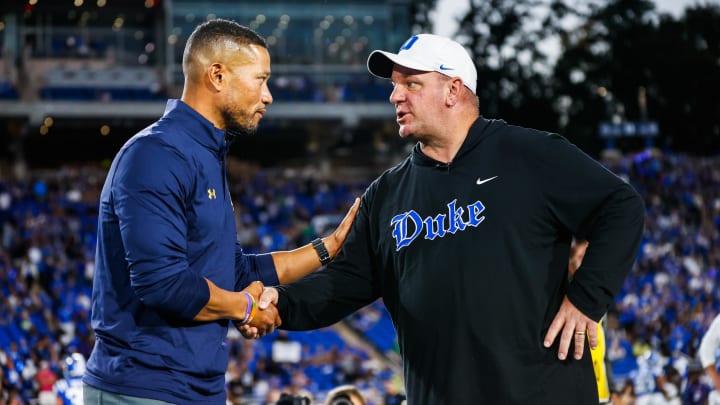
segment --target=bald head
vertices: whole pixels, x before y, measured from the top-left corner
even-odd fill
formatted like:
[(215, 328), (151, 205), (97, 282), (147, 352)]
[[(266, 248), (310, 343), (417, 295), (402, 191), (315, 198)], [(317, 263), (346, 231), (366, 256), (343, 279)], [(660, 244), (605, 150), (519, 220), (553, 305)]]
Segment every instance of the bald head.
[(266, 41), (254, 31), (233, 21), (222, 19), (214, 19), (197, 26), (188, 39), (184, 51), (182, 65), (186, 81), (197, 81), (204, 73), (209, 64), (220, 61), (225, 61), (229, 58), (241, 58), (250, 45), (256, 45), (267, 49)]

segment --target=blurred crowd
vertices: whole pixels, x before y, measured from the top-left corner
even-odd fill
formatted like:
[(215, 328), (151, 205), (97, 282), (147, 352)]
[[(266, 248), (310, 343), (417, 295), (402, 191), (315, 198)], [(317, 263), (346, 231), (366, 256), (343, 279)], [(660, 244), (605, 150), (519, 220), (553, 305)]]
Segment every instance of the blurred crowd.
[(718, 262), (720, 255), (720, 159), (663, 154), (656, 150), (648, 150), (638, 154), (607, 162), (610, 169), (629, 180), (644, 197), (646, 206), (646, 222), (644, 235), (636, 264), (608, 316), (607, 347), (616, 389), (628, 391), (638, 398), (660, 398), (661, 403), (703, 404), (709, 390), (696, 354), (701, 338), (720, 308)]
[[(652, 395), (668, 404), (683, 403), (683, 396), (703, 397), (709, 389), (695, 355), (702, 335), (720, 309), (718, 260), (720, 251), (720, 159), (661, 153), (655, 149), (635, 154), (606, 154), (602, 161), (611, 170), (628, 181), (646, 198), (646, 227), (637, 262), (606, 318), (607, 353), (614, 388), (629, 399)], [(89, 319), (97, 222), (97, 200), (106, 170), (98, 165), (33, 172), (26, 179), (0, 178), (0, 404), (33, 404), (68, 374), (64, 360), (74, 352), (88, 358), (94, 342)], [(402, 382), (396, 371), (370, 350), (352, 343), (334, 327), (308, 333), (278, 331), (258, 341), (246, 341), (233, 331), (228, 335), (231, 358), (226, 377), (230, 403), (243, 404), (275, 403), (282, 392), (310, 397), (320, 402), (332, 387), (351, 383), (359, 388), (370, 405), (399, 404), (402, 399)], [(361, 194), (374, 176), (352, 180), (319, 178), (308, 170), (266, 170), (236, 162), (228, 166), (240, 243), (250, 253), (294, 248), (334, 229), (355, 197)], [(391, 355), (397, 348), (387, 314), (378, 302), (347, 318), (347, 331), (358, 333), (380, 354)]]

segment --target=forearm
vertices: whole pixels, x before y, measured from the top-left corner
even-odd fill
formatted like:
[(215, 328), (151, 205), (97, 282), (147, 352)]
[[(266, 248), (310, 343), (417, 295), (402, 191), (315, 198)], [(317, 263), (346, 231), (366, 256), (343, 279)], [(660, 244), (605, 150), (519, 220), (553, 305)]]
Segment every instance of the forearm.
[(248, 305), (248, 300), (245, 294), (240, 292), (234, 292), (221, 289), (209, 280), (206, 280), (210, 293), (208, 303), (197, 313), (193, 320), (198, 321), (212, 321), (222, 319), (237, 320), (242, 321), (245, 317)]
[(715, 364), (711, 364), (705, 368), (706, 373), (707, 373), (711, 380), (713, 386), (716, 391), (720, 391), (720, 375), (718, 372)]
[(289, 330), (304, 330), (315, 329), (331, 325), (377, 299), (380, 295), (379, 288), (374, 284), (370, 271), (366, 272), (350, 266), (341, 254), (339, 259), (329, 265), (328, 269), (314, 273), (294, 283), (278, 286), (279, 298), (277, 304), (278, 311), (283, 322), (281, 328)]
[[(319, 256), (311, 244), (307, 244), (299, 248), (289, 251), (274, 252), (271, 254), (276, 268), (277, 274), (280, 284), (286, 284), (297, 280), (317, 270), (321, 265)], [(336, 256), (341, 246), (332, 235), (322, 239), (332, 259)]]
[(578, 271), (574, 276), (573, 282), (569, 285), (567, 294), (572, 303), (584, 313), (597, 321), (603, 316), (632, 268), (640, 244), (644, 222), (644, 207), (642, 199), (630, 186), (622, 185), (606, 203), (590, 231), (588, 247), (582, 262), (583, 270)]
[[(346, 215), (336, 229), (332, 234), (321, 239), (322, 243), (317, 252), (312, 243), (291, 251), (273, 252), (272, 256), (280, 284), (286, 284), (298, 280), (311, 273), (322, 265), (320, 252), (323, 248), (327, 250), (327, 254), (323, 253), (323, 259), (332, 259), (337, 256), (346, 238), (360, 207), (360, 199), (356, 198), (353, 204)], [(328, 260), (324, 262), (327, 264)]]

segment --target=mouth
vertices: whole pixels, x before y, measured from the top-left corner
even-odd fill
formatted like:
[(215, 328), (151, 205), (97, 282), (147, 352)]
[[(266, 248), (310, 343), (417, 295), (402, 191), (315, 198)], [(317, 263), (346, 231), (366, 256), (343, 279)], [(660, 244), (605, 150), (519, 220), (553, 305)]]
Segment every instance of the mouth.
[(399, 111), (397, 112), (396, 113), (396, 121), (399, 123), (409, 114), (405, 112), (401, 112)]

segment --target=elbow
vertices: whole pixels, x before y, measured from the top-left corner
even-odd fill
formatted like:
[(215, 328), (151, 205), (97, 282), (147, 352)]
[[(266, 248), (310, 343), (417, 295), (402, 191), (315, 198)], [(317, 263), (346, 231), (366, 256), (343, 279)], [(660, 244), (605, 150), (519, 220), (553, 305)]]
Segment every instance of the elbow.
[(207, 303), (210, 297), (209, 288), (206, 281), (190, 272), (182, 272), (154, 283), (140, 287), (135, 287), (135, 292), (143, 305), (157, 312), (173, 318), (189, 321), (193, 319)]
[(158, 284), (135, 288), (135, 292), (141, 302), (147, 307), (156, 310), (161, 310), (167, 306), (168, 296), (164, 293), (165, 289), (158, 283)]

